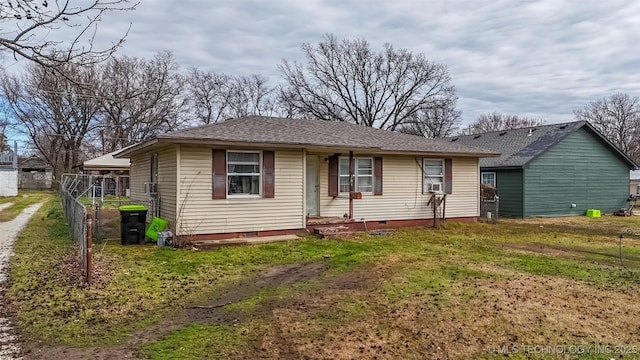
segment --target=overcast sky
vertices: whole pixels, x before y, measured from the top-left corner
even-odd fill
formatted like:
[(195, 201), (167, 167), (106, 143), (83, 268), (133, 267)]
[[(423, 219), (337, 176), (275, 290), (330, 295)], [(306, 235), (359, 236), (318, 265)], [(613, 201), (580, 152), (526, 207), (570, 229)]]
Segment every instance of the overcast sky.
[(425, 55), (431, 60), (447, 65), (459, 96), (459, 107), (463, 112), (464, 123), (472, 122), (479, 114), (495, 111), (541, 118), (553, 123), (573, 120), (572, 110), (581, 107), (590, 101), (618, 92), (640, 95), (640, 1), (632, 0), (519, 0), (393, 0), (389, 1), (317, 0), (199, 0), (161, 1), (142, 0), (135, 11), (106, 15), (99, 27), (99, 40), (114, 40), (132, 24), (125, 44), (117, 53), (134, 56), (150, 56), (160, 50), (171, 50), (182, 67), (196, 66), (206, 70), (241, 75), (259, 73), (269, 77), (274, 85), (279, 79), (278, 65), (284, 60), (301, 60), (301, 43), (318, 43), (324, 34), (331, 33), (340, 38), (365, 38), (378, 50), (385, 43)]

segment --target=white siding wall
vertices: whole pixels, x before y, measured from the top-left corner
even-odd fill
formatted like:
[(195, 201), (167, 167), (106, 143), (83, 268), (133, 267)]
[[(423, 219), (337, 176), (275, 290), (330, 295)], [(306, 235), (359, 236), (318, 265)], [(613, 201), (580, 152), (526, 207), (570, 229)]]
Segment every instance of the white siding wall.
[[(413, 157), (405, 156), (394, 156), (384, 155), (383, 160), (383, 196), (363, 195), (362, 199), (354, 200), (354, 218), (358, 220), (363, 218), (369, 221), (394, 220), (421, 219), (432, 217), (431, 207), (427, 205), (430, 195), (422, 193), (422, 177), (421, 170)], [(446, 205), (446, 217), (474, 217), (479, 215), (479, 175), (478, 158), (453, 158), (452, 165), (452, 176), (453, 180), (452, 194), (447, 196)], [(338, 198), (334, 199), (328, 195), (328, 162), (321, 162), (320, 169), (320, 215), (326, 217), (341, 217), (348, 212), (348, 198)]]
[(18, 171), (13, 169), (0, 169), (0, 196), (17, 196), (18, 192)]
[(187, 235), (238, 232), (245, 232), (304, 228), (305, 224), (304, 209), (303, 210), (304, 182), (303, 151), (275, 151), (275, 197), (270, 199), (258, 198), (232, 198), (220, 200), (212, 200), (212, 149), (208, 147), (181, 145), (179, 153), (180, 163), (178, 184), (180, 189), (177, 209), (178, 215), (177, 226), (180, 235)]

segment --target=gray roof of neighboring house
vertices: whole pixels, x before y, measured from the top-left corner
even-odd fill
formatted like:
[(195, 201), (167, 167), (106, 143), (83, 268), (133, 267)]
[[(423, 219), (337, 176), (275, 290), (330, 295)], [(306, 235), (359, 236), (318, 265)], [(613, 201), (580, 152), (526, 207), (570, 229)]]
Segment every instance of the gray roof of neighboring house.
[(500, 157), (480, 159), (480, 166), (484, 168), (512, 168), (522, 167), (538, 156), (561, 141), (567, 136), (584, 127), (598, 138), (632, 168), (638, 167), (630, 158), (615, 146), (586, 121), (572, 122), (531, 127), (511, 130), (507, 130), (471, 135), (453, 137), (446, 139), (453, 143), (485, 148), (502, 154)]
[(378, 152), (444, 153), (454, 155), (461, 155), (478, 157), (483, 156), (498, 156), (494, 151), (449, 142), (444, 140), (428, 139), (423, 137), (382, 130), (343, 122), (270, 117), (263, 117), (254, 116), (228, 120), (218, 123), (194, 127), (158, 136), (145, 143), (139, 144), (116, 155), (117, 157), (125, 155), (151, 145), (156, 142), (172, 142), (176, 143), (194, 141), (210, 143), (241, 144), (248, 144), (281, 145), (305, 147), (325, 147), (341, 149), (347, 148), (356, 150), (361, 149)]

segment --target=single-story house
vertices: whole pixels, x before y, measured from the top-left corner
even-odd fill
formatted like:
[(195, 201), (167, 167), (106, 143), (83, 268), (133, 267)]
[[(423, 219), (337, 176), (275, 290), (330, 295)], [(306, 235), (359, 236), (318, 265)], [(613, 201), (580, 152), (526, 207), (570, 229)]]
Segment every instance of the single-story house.
[(131, 158), (131, 201), (151, 205), (154, 198), (159, 207), (159, 215), (168, 220), (175, 234), (194, 240), (212, 240), (239, 237), (276, 235), (305, 231), (328, 220), (360, 225), (361, 229), (425, 225), (431, 224), (433, 213), (429, 201), (434, 194), (447, 195), (444, 209), (447, 220), (475, 221), (479, 213), (479, 157), (498, 156), (495, 152), (447, 142), (341, 122), (265, 117), (256, 117), (234, 119), (157, 136), (122, 151), (114, 156)]
[(633, 170), (631, 171), (630, 172), (630, 194), (640, 194), (640, 170)]
[(46, 161), (35, 155), (33, 155), (28, 157), (19, 159), (18, 164), (19, 182), (18, 187), (21, 189), (50, 189), (53, 181), (53, 167), (49, 165)]
[(450, 143), (479, 147), (501, 153), (500, 157), (480, 159), (481, 183), (495, 187), (499, 196), (499, 216), (526, 217), (578, 215), (585, 214), (587, 209), (598, 209), (602, 212), (613, 212), (625, 206), (628, 197), (629, 177), (629, 170), (637, 168), (637, 164), (586, 121), (573, 122), (454, 137), (448, 139)]
[(83, 162), (82, 167), (83, 174), (96, 175), (96, 184), (100, 190), (99, 192), (100, 196), (106, 195), (125, 196), (129, 196), (129, 183), (130, 161), (128, 158), (115, 158), (113, 155), (121, 151), (121, 149)]

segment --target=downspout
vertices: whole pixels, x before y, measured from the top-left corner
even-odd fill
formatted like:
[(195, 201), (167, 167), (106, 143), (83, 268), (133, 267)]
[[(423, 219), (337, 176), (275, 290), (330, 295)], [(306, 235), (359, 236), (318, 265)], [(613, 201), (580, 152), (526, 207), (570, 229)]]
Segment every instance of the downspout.
[(349, 151), (349, 180), (350, 178), (349, 187), (349, 209), (348, 218), (349, 220), (353, 219), (353, 197), (352, 195), (355, 190), (355, 184), (354, 173), (355, 167), (353, 155), (353, 151)]

